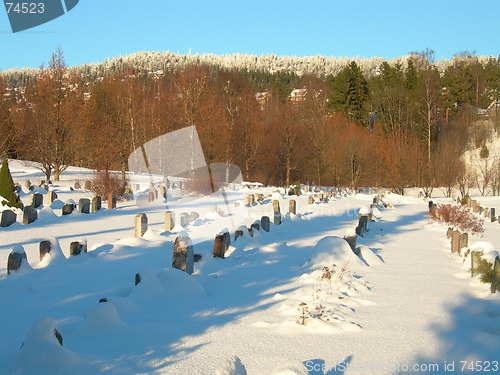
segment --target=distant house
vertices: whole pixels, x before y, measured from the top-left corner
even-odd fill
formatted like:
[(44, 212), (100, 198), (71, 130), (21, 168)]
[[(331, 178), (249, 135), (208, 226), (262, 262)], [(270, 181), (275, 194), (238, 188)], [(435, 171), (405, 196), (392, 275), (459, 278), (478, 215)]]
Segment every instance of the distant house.
[(306, 101), (307, 89), (303, 88), (304, 89), (296, 89), (294, 88), (290, 94), (289, 96), (289, 100), (294, 104), (301, 104), (305, 102)]

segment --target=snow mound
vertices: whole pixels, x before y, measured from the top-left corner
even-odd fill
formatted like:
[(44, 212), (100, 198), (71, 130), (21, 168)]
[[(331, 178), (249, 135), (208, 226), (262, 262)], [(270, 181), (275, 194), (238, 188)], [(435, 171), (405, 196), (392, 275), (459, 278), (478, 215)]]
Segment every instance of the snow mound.
[(284, 364), (280, 365), (273, 369), (274, 370), (270, 373), (273, 375), (307, 375), (309, 374), (307, 370), (304, 366), (303, 364), (287, 363), (289, 364)]
[(216, 375), (247, 375), (247, 372), (245, 367), (242, 363), (240, 359), (238, 357), (234, 356), (226, 362), (223, 366), (216, 370)]
[(49, 220), (57, 217), (53, 211), (51, 207), (47, 206), (43, 208), (42, 208), (40, 212), (38, 214), (38, 220)]
[(172, 298), (178, 299), (195, 298), (205, 296), (206, 292), (200, 283), (196, 279), (185, 272), (174, 268), (167, 268), (158, 274), (158, 279), (165, 289), (168, 296)]
[(494, 264), (495, 260), (496, 257), (499, 256), (499, 252), (495, 250), (495, 248), (493, 244), (489, 242), (485, 241), (478, 241), (471, 246), (469, 247), (471, 251), (477, 250), (481, 251), (482, 249), (483, 253), (482, 258), (488, 261), (489, 263)]
[(366, 264), (370, 266), (374, 264), (382, 263), (382, 261), (369, 247), (365, 246), (360, 246), (359, 249), (359, 257), (364, 260)]
[(85, 319), (81, 326), (77, 329), (77, 333), (85, 335), (90, 335), (108, 333), (124, 326), (124, 324), (119, 315), (114, 304), (104, 302), (90, 308), (85, 317)]
[(365, 207), (367, 206), (360, 208), (358, 212), (358, 214), (364, 216), (364, 215), (368, 215), (372, 213), (372, 209), (369, 207)]
[(338, 265), (343, 266), (348, 263), (355, 266), (361, 266), (365, 264), (354, 254), (349, 245), (343, 238), (335, 236), (328, 236), (323, 238), (317, 243), (313, 249), (310, 257), (307, 261), (305, 265), (313, 269), (321, 268), (327, 265), (337, 264)]

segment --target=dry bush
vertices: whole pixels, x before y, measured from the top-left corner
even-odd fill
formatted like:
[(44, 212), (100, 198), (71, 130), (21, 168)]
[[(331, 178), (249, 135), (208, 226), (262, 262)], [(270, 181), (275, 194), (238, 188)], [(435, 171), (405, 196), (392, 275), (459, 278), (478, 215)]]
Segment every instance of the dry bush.
[(438, 205), (436, 209), (430, 210), (429, 214), (430, 218), (436, 221), (443, 222), (463, 232), (478, 233), (483, 231), (483, 220), (480, 218), (465, 207), (451, 204), (444, 204), (442, 205)]
[(108, 195), (113, 192), (116, 195), (123, 195), (125, 191), (126, 184), (123, 183), (118, 175), (113, 174), (107, 170), (100, 170), (95, 172), (92, 182), (91, 189), (95, 195), (107, 199)]

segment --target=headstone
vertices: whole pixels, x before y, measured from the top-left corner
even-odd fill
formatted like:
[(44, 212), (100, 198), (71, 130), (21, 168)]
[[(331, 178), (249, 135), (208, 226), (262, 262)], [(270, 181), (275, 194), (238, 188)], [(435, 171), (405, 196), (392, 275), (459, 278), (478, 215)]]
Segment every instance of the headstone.
[(11, 225), (16, 222), (17, 218), (17, 215), (11, 210), (5, 210), (1, 213), (0, 226), (1, 227), (7, 227)]
[(490, 210), (490, 214), (491, 222), (495, 222), (496, 220), (496, 210), (495, 208), (491, 208)]
[(174, 228), (175, 224), (175, 215), (173, 211), (166, 211), (165, 214), (165, 231), (170, 232)]
[(79, 182), (75, 182), (74, 187), (74, 189), (81, 189), (81, 184)]
[(85, 214), (89, 214), (90, 212), (90, 199), (86, 198), (82, 198), (79, 200), (78, 211)]
[(26, 180), (24, 184), (25, 187), (28, 188), (32, 185), (30, 180)]
[(28, 189), (30, 190), (28, 191), (33, 191), (35, 188), (36, 187), (32, 185), (31, 186), (30, 185)]
[(172, 261), (172, 267), (180, 270), (184, 271), (189, 274), (192, 274), (194, 269), (194, 254), (192, 245), (191, 240), (188, 236), (178, 236), (174, 243), (174, 247)]
[(253, 205), (255, 201), (255, 197), (254, 194), (249, 194), (249, 205), (251, 206)]
[(31, 205), (33, 208), (37, 208), (43, 205), (43, 195), (39, 194), (40, 193), (36, 193), (31, 196)]
[(116, 198), (113, 192), (112, 192), (108, 194), (108, 200), (107, 198), (108, 204), (108, 209), (115, 209), (116, 207), (116, 202), (117, 204)]
[(479, 202), (476, 202), (476, 204), (474, 208), (474, 212), (477, 213), (479, 212), (480, 204)]
[(159, 195), (158, 190), (156, 188), (152, 188), (154, 189), (151, 189), (152, 194), (153, 193), (155, 201), (157, 198), (158, 200)]
[(483, 252), (482, 250), (473, 250), (471, 253), (471, 277), (473, 277), (478, 274), (478, 269), (481, 263)]
[(50, 253), (51, 249), (51, 242), (47, 240), (43, 240), (45, 241), (41, 241), (39, 245), (39, 255), (40, 261), (42, 261), (45, 255)]
[(58, 196), (54, 191), (49, 191), (47, 195), (47, 204), (49, 205), (53, 203), (57, 200)]
[(468, 246), (468, 234), (466, 233), (462, 233), (464, 234), (460, 234), (459, 239), (458, 249), (458, 253), (461, 254), (461, 249), (463, 248), (467, 248)]
[(155, 196), (153, 192), (154, 191), (150, 191), (148, 194), (148, 203), (150, 203), (154, 201), (155, 200)]
[(75, 207), (76, 206), (72, 203), (67, 203), (63, 206), (62, 211), (62, 215), (69, 215), (74, 211)]
[(18, 194), (20, 194), (21, 190), (22, 192), (22, 188), (19, 184), (15, 183), (17, 184), (14, 187), (14, 191)]
[(282, 220), (281, 215), (280, 207), (279, 202), (278, 200), (273, 200), (273, 204), (274, 220), (274, 224), (276, 225), (280, 225)]
[(222, 234), (217, 234), (215, 237), (214, 241), (213, 252), (213, 257), (222, 258), (224, 258), (224, 235)]
[(85, 253), (87, 252), (87, 246), (86, 242), (74, 241), (70, 243), (70, 256), (76, 256), (82, 253), (82, 252)]
[(30, 206), (26, 206), (23, 210), (23, 224), (26, 225), (30, 224), (37, 220), (38, 216), (37, 210)]
[(332, 198), (333, 194), (333, 191), (330, 187), (327, 191), (327, 196), (328, 198)]
[(368, 217), (367, 215), (361, 215), (359, 218), (358, 225), (356, 229), (356, 234), (362, 237), (364, 237), (365, 232), (367, 231), (367, 227)]
[(452, 234), (451, 247), (451, 252), (454, 253), (458, 253), (459, 251), (460, 233), (459, 231), (455, 230), (454, 230)]
[(308, 199), (308, 204), (314, 204), (314, 198), (313, 196), (309, 196)]
[(49, 185), (45, 184), (41, 186), (42, 188), (48, 192), (50, 190)]
[(377, 205), (378, 203), (378, 198), (376, 197), (374, 197), (372, 203), (373, 204)]
[(472, 199), (470, 197), (466, 197), (466, 206), (470, 208), (471, 206), (472, 208)]
[(244, 228), (243, 230), (241, 226), (240, 228), (236, 229), (235, 232), (235, 242), (240, 236), (241, 238), (244, 234)]
[(250, 206), (250, 198), (247, 194), (247, 196), (245, 196), (244, 202), (245, 206)]
[(199, 218), (199, 214), (197, 212), (193, 211), (190, 214), (190, 216), (189, 221), (192, 222), (196, 221)]
[(148, 226), (148, 219), (146, 214), (144, 213), (139, 213), (141, 214), (136, 214), (135, 219), (135, 237), (139, 237), (138, 238), (142, 237), (147, 230)]
[(88, 180), (87, 179), (84, 183), (84, 189), (87, 190), (91, 190), (92, 188), (92, 182)]
[(22, 252), (18, 251), (13, 251), (9, 254), (7, 264), (7, 274), (10, 275), (12, 271), (16, 271), (20, 268), (23, 261), (23, 260), (27, 262), (27, 257), (25, 252), (23, 248), (19, 248), (23, 250)]
[(496, 255), (495, 261), (493, 267), (493, 276), (491, 288), (491, 293), (495, 293), (500, 290), (500, 257)]
[(224, 231), (226, 232), (223, 232), (223, 246), (224, 254), (226, 254), (229, 248), (230, 244), (230, 234), (228, 231)]
[(289, 203), (289, 213), (294, 214), (295, 216), (296, 212), (296, 201), (294, 200), (290, 200)]
[(352, 234), (352, 235), (345, 236), (344, 238), (351, 248), (352, 251), (356, 253), (356, 250), (357, 238), (356, 234)]
[(262, 216), (261, 220), (261, 224), (262, 230), (267, 231), (265, 232), (270, 232), (270, 218), (267, 216)]
[(44, 180), (39, 180), (38, 182), (38, 186), (41, 187), (47, 182)]
[(189, 220), (190, 216), (188, 213), (182, 212), (179, 217), (180, 223), (181, 226), (184, 227), (188, 225), (189, 224)]
[(160, 188), (160, 193), (163, 198), (163, 199), (167, 199), (167, 190), (165, 186), (161, 185)]
[(91, 208), (92, 212), (96, 212), (100, 210), (102, 206), (102, 200), (100, 196), (94, 196), (92, 199)]
[(453, 228), (449, 227), (447, 230), (446, 237), (447, 235), (447, 239), (451, 239), (452, 238)]
[(250, 229), (251, 227), (252, 233), (255, 229), (255, 231), (259, 231), (260, 229), (260, 222), (256, 221), (257, 222), (252, 223)]

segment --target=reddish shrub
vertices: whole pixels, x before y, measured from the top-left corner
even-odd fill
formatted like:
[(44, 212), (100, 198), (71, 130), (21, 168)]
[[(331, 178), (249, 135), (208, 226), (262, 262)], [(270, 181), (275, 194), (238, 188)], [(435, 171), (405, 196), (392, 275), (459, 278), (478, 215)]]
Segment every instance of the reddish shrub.
[(91, 189), (95, 195), (107, 199), (109, 193), (113, 192), (116, 195), (123, 195), (125, 191), (125, 187), (119, 176), (111, 173), (107, 170), (96, 171), (92, 181), (92, 185)]
[(483, 232), (483, 220), (480, 218), (465, 207), (451, 204), (437, 205), (437, 209), (430, 210), (429, 214), (430, 218), (436, 221), (443, 222), (450, 226), (454, 227), (462, 232), (467, 232), (474, 233)]

